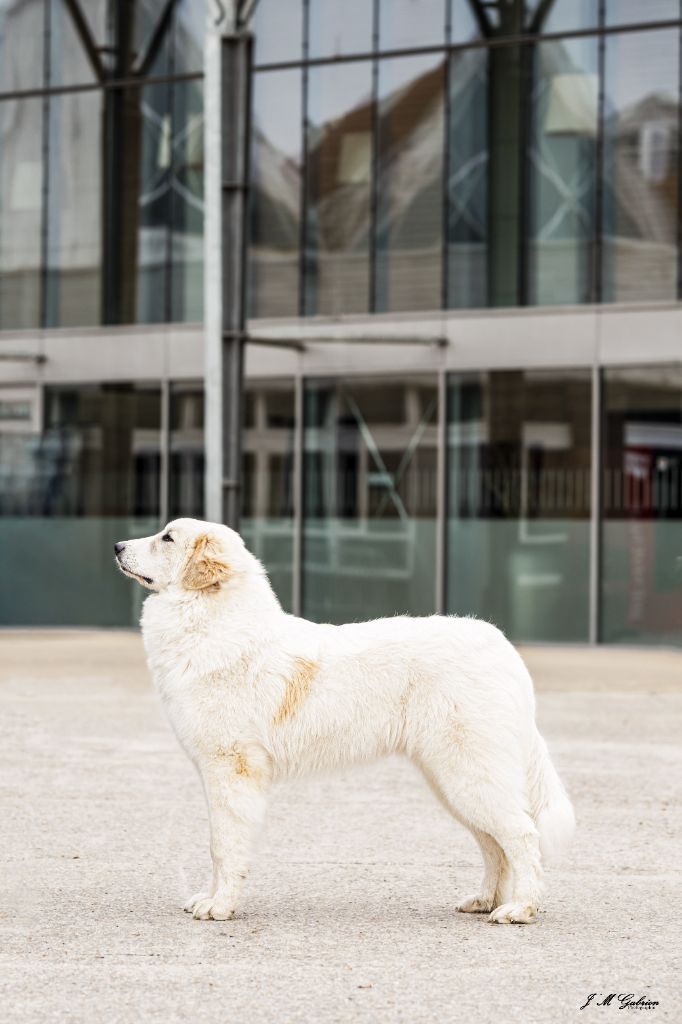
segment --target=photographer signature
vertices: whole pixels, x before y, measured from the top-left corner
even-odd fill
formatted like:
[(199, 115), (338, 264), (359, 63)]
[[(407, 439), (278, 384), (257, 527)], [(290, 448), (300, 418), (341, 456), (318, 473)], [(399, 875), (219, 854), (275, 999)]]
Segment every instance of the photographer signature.
[(611, 993), (600, 999), (603, 993), (590, 993), (580, 1010), (583, 1010), (590, 1005), (599, 1006), (604, 1006), (617, 1005), (619, 1009), (627, 1008), (636, 1009), (653, 1009), (659, 1005), (658, 1001), (650, 999), (645, 996), (635, 997), (634, 993), (625, 993), (621, 994)]

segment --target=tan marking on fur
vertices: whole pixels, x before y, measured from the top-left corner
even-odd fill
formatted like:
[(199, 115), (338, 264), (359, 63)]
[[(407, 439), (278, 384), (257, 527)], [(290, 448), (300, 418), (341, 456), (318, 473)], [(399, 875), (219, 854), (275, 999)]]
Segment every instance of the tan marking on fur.
[(295, 659), (293, 674), (286, 680), (284, 696), (281, 704), (274, 718), (275, 724), (280, 724), (293, 716), (306, 698), (311, 688), (312, 681), (318, 669), (318, 663), (304, 658), (300, 657)]
[(455, 708), (455, 716), (451, 723), (450, 732), (451, 738), (457, 746), (462, 746), (468, 741), (468, 733), (466, 728), (459, 717), (459, 709)]
[(231, 768), (236, 775), (256, 781), (259, 781), (263, 773), (261, 769), (255, 762), (251, 763), (246, 753), (241, 746), (236, 744), (228, 748), (219, 747), (215, 751), (215, 757), (219, 760), (229, 762)]
[(221, 556), (218, 544), (209, 534), (202, 534), (196, 539), (186, 562), (182, 577), (182, 584), (186, 589), (195, 590), (218, 589), (221, 583), (229, 579), (231, 575), (231, 567)]

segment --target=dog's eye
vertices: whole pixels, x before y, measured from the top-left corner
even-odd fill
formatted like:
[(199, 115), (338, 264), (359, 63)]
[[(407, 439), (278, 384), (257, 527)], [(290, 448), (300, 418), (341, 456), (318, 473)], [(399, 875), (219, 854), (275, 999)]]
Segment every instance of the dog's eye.
[(169, 542), (173, 542), (173, 539), (169, 532), (167, 533), (162, 536), (162, 541)]

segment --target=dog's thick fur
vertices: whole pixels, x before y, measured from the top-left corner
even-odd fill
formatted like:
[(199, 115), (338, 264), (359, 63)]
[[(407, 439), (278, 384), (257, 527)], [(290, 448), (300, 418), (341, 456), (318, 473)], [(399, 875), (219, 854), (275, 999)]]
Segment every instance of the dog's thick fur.
[(270, 785), (283, 777), (333, 768), (397, 752), (412, 759), (451, 814), (472, 832), (483, 854), (485, 873), (479, 893), (461, 902), (459, 911), (490, 913), (491, 921), (525, 923), (535, 920), (541, 895), (543, 859), (570, 839), (574, 824), (572, 808), (535, 724), (533, 684), (520, 657), (498, 628), (476, 619), (434, 616), (426, 618), (398, 617), (342, 626), (315, 624), (284, 613), (258, 560), (247, 551), (239, 535), (224, 526), (180, 518), (156, 536), (116, 545), (119, 568), (153, 591), (143, 608), (142, 629), (149, 667), (178, 739), (200, 773), (208, 802), (213, 879), (208, 890), (193, 897), (184, 908), (196, 918), (223, 920), (233, 916), (248, 868), (253, 837), (264, 815)]

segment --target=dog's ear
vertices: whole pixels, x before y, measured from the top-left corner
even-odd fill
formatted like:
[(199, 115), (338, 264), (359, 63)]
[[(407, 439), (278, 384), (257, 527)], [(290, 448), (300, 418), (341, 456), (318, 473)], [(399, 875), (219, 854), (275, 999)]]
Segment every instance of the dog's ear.
[(213, 587), (217, 588), (223, 582), (230, 578), (232, 572), (221, 551), (220, 546), (216, 538), (208, 534), (201, 534), (196, 540), (185, 564), (182, 576), (182, 584), (186, 589), (195, 590), (203, 590)]

